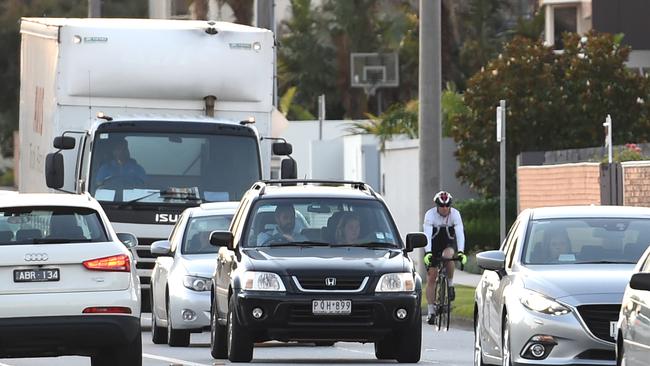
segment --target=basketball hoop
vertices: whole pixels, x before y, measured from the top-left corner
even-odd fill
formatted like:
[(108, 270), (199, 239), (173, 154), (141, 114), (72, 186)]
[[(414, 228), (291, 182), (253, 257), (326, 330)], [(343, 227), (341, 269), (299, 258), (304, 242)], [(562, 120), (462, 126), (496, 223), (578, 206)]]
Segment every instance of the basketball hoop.
[(363, 88), (367, 96), (374, 96), (379, 88), (392, 87), (397, 87), (399, 84), (398, 57), (398, 53), (351, 53), (351, 87)]

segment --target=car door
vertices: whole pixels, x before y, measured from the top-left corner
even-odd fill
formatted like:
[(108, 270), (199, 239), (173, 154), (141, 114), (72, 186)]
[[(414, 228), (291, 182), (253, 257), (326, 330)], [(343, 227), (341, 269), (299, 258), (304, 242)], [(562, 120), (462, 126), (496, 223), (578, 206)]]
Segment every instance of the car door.
[(186, 223), (189, 215), (187, 214), (183, 214), (176, 224), (169, 237), (170, 247), (171, 253), (167, 256), (161, 256), (157, 257), (153, 276), (155, 276), (154, 291), (154, 304), (151, 305), (155, 307), (156, 313), (159, 319), (167, 319), (166, 297), (167, 285), (168, 279), (175, 261), (175, 256), (181, 252), (176, 250), (182, 240)]
[[(636, 290), (630, 289), (630, 298), (631, 308), (627, 313), (627, 320), (628, 330), (626, 338), (625, 336), (626, 365), (647, 365), (647, 359), (650, 352), (650, 291)], [(646, 273), (650, 272), (650, 256), (646, 256), (645, 261), (640, 271)]]
[[(225, 319), (228, 309), (228, 305), (229, 301), (228, 296), (232, 273), (236, 267), (237, 259), (234, 252), (225, 247), (220, 247), (218, 252), (215, 273), (216, 279), (215, 287), (217, 306), (220, 318)], [(234, 243), (238, 243), (242, 237), (247, 214), (250, 200), (245, 197), (242, 201), (239, 209), (233, 218), (230, 229), (234, 237)]]

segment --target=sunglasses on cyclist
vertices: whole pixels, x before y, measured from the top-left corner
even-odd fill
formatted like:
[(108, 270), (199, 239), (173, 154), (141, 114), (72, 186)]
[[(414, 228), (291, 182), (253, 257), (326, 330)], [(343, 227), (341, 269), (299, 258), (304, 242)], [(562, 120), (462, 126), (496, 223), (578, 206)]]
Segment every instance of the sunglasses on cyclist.
[(448, 204), (437, 204), (438, 207), (449, 207), (452, 205)]

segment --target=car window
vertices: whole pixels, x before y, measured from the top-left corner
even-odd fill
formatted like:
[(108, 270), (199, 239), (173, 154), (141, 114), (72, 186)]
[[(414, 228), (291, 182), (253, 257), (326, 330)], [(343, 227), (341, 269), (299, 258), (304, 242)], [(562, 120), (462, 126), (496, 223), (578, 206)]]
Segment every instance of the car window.
[(513, 263), (514, 255), (519, 237), (519, 232), (518, 228), (519, 228), (520, 221), (516, 221), (513, 225), (507, 239), (506, 250), (506, 267), (511, 268)]
[(184, 230), (183, 229), (186, 225), (189, 215), (189, 211), (185, 211), (177, 221), (171, 233), (169, 238), (170, 246), (170, 253), (173, 255), (176, 251), (179, 244), (183, 238), (183, 234)]
[(329, 198), (307, 199), (266, 199), (258, 200), (251, 209), (244, 244), (249, 247), (298, 242), (309, 242), (333, 245), (356, 245), (376, 243), (380, 243), (395, 247), (401, 247), (401, 243), (393, 222), (385, 206), (379, 201), (359, 199), (339, 199)]
[(195, 217), (189, 220), (187, 226), (183, 240), (182, 249), (182, 254), (200, 254), (217, 253), (219, 248), (210, 244), (209, 239), (212, 231), (219, 231), (228, 230), (233, 216), (231, 215), (215, 215), (213, 216)]
[(108, 241), (106, 232), (99, 215), (95, 210), (82, 207), (44, 207), (17, 207), (0, 209), (0, 245), (35, 244), (61, 243), (104, 242)]
[(531, 228), (527, 236), (523, 263), (544, 265), (553, 264), (614, 262), (627, 263), (636, 263), (650, 243), (650, 220), (644, 219), (618, 218), (570, 218), (564, 219), (535, 220), (531, 222)]

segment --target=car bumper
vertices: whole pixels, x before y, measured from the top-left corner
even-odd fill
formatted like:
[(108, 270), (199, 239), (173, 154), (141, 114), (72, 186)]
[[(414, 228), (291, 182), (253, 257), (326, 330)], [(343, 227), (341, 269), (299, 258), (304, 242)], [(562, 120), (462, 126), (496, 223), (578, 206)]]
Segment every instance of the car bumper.
[[(372, 341), (379, 340), (394, 332), (409, 331), (415, 326), (421, 326), (420, 305), (420, 293), (383, 294), (379, 295), (315, 294), (274, 294), (242, 291), (237, 294), (236, 313), (239, 323), (246, 327), (256, 341), (274, 340), (287, 341)], [(312, 300), (329, 300), (352, 300), (352, 310), (350, 315), (312, 315)], [(264, 314), (257, 320), (251, 314), (255, 308), (261, 308)], [(405, 309), (408, 315), (403, 319), (398, 319), (396, 313), (398, 309)]]
[(122, 315), (94, 315), (90, 316), (31, 317), (27, 318), (0, 318), (0, 357), (34, 357), (68, 355), (76, 355), (89, 356), (97, 349), (129, 344), (141, 331), (139, 317)]
[[(178, 290), (171, 294), (169, 299), (172, 321), (174, 329), (202, 329), (210, 326), (210, 319), (211, 297), (210, 291), (193, 291), (181, 286)], [(183, 313), (188, 311), (193, 312), (194, 318), (184, 318)]]
[[(510, 322), (510, 345), (512, 362), (514, 366), (550, 365), (615, 365), (615, 344), (595, 336), (584, 322), (579, 313), (574, 307), (569, 314), (555, 316), (534, 312), (517, 303), (508, 307), (508, 314)], [(530, 338), (541, 335), (554, 337), (555, 345), (544, 345), (551, 350), (540, 359), (536, 359), (528, 353), (526, 358), (525, 355), (528, 348), (532, 343)]]

